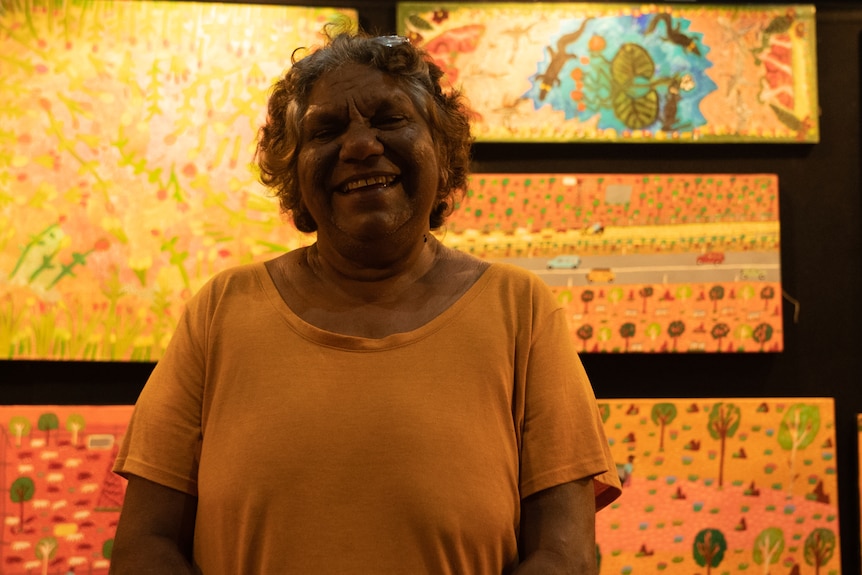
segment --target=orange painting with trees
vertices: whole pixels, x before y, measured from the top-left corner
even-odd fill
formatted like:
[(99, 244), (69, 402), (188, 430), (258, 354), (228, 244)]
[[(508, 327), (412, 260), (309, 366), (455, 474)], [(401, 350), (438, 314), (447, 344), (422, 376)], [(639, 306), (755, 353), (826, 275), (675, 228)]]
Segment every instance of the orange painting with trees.
[(582, 352), (775, 352), (783, 350), (783, 335), (778, 178), (771, 174), (523, 174), (489, 173), (472, 175), (466, 197), (440, 235), (446, 244), (488, 259), (523, 265), (545, 279), (569, 313), (573, 336)]
[(708, 574), (836, 575), (841, 573), (837, 488), (834, 406), (832, 398), (718, 398), (714, 399), (618, 399), (600, 402), (606, 429), (623, 486), (623, 496), (596, 516), (600, 573), (619, 575), (696, 573)]

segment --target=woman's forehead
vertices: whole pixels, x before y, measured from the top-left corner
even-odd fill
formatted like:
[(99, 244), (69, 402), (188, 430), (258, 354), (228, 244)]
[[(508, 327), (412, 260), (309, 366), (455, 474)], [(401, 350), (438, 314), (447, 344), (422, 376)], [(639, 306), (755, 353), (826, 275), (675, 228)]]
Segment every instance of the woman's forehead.
[(352, 106), (367, 106), (394, 105), (411, 106), (415, 104), (405, 88), (405, 84), (386, 72), (362, 64), (349, 64), (322, 74), (313, 85), (308, 97), (308, 114), (315, 110), (328, 110), (333, 112), (340, 108)]

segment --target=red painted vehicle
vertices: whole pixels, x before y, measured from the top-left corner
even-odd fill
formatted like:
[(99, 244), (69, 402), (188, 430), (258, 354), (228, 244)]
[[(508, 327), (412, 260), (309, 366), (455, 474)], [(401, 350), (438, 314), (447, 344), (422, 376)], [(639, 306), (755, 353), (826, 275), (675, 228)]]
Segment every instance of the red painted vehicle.
[(720, 252), (708, 252), (698, 256), (696, 262), (698, 265), (707, 264), (713, 264), (717, 265), (723, 263), (725, 259), (724, 253)]

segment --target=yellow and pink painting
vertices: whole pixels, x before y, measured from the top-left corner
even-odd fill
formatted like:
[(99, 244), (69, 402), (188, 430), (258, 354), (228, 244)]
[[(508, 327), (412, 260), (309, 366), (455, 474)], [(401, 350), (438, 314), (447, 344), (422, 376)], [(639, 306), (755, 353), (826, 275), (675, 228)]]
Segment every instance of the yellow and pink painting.
[(441, 233), (444, 243), (483, 258), (517, 264), (530, 269), (545, 280), (568, 311), (573, 336), (581, 352), (673, 353), (678, 352), (777, 352), (783, 350), (783, 336), (778, 177), (773, 174), (523, 174), (487, 173), (472, 175), (465, 198)]
[(284, 251), (306, 240), (288, 229), (250, 167), (257, 130), (263, 119), (270, 85), (289, 67), (293, 48), (321, 44), (324, 24), (355, 27), (356, 11), (344, 9), (186, 2), (3, 0), (0, 18), (0, 358), (103, 360), (157, 360), (172, 332), (184, 300), (215, 272), (227, 266)]
[(397, 20), (400, 33), (427, 49), (446, 72), (452, 84), (465, 92), (474, 110), (473, 124), (478, 141), (507, 142), (550, 142), (573, 141), (610, 142), (815, 142), (819, 140), (816, 61), (815, 12), (814, 5), (698, 5), (635, 3), (399, 2)]
[(597, 515), (597, 534), (601, 574), (606, 575), (653, 575), (663, 573), (740, 574), (765, 573), (838, 575), (841, 571), (834, 410), (832, 398), (730, 398), (726, 399), (617, 399), (601, 403), (606, 429), (623, 485), (623, 496)]
[[(727, 399), (599, 399), (603, 420), (623, 487), (623, 496), (597, 515), (597, 542), (602, 575), (654, 575), (658, 573), (772, 573), (837, 575), (840, 571), (839, 535), (833, 399), (826, 398), (735, 398)], [(0, 406), (0, 474), (2, 478), (0, 562), (6, 575), (23, 575), (37, 572), (106, 574), (126, 483), (109, 470), (131, 414), (131, 406), (42, 406)]]

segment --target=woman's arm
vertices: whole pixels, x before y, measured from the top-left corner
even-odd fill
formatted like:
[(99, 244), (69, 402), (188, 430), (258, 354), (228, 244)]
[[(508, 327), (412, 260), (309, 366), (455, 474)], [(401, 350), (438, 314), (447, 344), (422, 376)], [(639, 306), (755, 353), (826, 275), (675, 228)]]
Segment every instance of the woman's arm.
[(117, 575), (192, 575), (192, 548), (197, 502), (195, 497), (137, 476), (130, 475), (112, 551), (110, 573)]
[(596, 554), (595, 521), (595, 495), (592, 478), (586, 478), (546, 489), (521, 500), (520, 554), (522, 561), (512, 575), (528, 575), (532, 574), (549, 575), (598, 575)]

